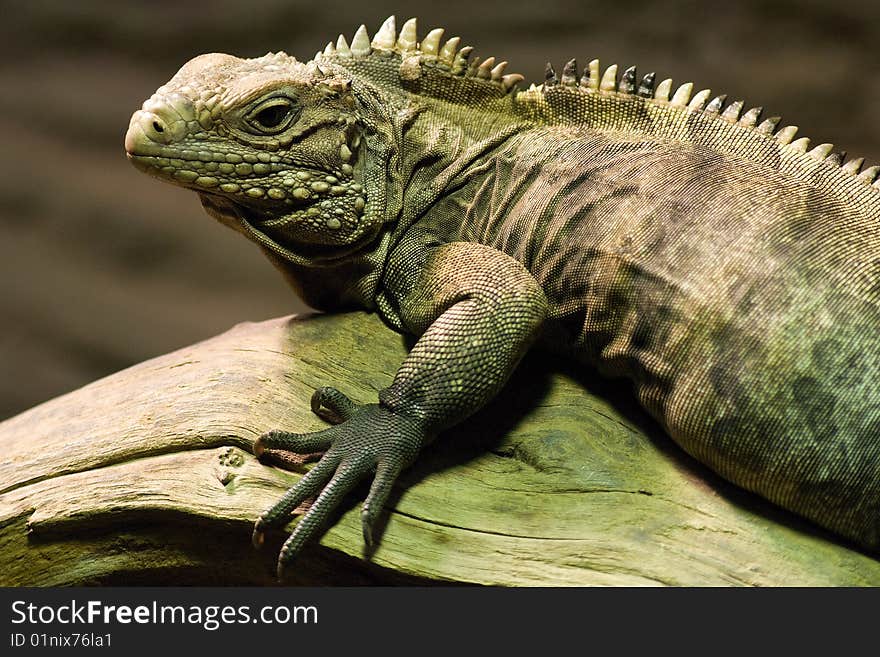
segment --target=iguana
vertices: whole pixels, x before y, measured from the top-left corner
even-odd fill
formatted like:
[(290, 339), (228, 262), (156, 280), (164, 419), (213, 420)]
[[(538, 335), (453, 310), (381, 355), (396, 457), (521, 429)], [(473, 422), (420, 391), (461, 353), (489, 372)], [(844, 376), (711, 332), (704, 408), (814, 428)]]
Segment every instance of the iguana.
[(270, 431), (257, 440), (253, 451), (325, 452), (315, 466), (255, 523), (254, 542), (259, 544), (266, 529), (285, 525), (301, 502), (317, 497), (280, 551), (279, 574), (357, 483), (375, 472), (362, 512), (364, 540), (371, 544), (373, 527), (397, 476), (429, 441), (491, 401), (532, 344), (576, 359), (603, 375), (630, 378), (638, 399), (682, 448), (726, 478), (873, 551), (880, 549), (880, 347), (880, 170), (810, 141), (754, 108), (665, 80), (591, 63), (580, 74), (574, 59), (557, 75), (549, 64), (543, 84), (519, 90), (524, 76), (505, 73), (506, 62), (478, 58), (439, 28), (418, 39), (415, 18), (397, 29), (391, 16), (371, 39), (362, 25), (349, 43), (343, 35), (305, 64), (280, 51), (250, 60), (210, 53), (190, 60), (133, 115), (124, 143), (131, 163), (147, 173), (197, 191), (207, 212), (257, 243), (309, 306), (328, 311), (350, 308), (374, 310), (397, 331), (420, 336), (391, 383), (373, 404), (358, 405), (330, 386), (315, 391), (311, 409), (335, 426), (309, 434)]

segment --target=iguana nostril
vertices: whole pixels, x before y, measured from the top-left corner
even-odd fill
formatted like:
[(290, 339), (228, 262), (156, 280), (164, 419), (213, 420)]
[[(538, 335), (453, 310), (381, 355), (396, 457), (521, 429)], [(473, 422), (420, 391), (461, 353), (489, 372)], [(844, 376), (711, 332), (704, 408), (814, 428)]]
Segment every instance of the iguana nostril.
[(137, 130), (147, 141), (159, 144), (169, 144), (173, 142), (179, 137), (178, 133), (185, 132), (184, 125), (180, 122), (176, 123), (170, 118), (163, 115), (170, 111), (166, 108), (159, 107), (151, 110), (142, 110), (136, 113), (132, 120), (138, 124)]
[(168, 124), (159, 114), (152, 112), (148, 112), (142, 118), (142, 125), (145, 133), (152, 139), (163, 143), (167, 142), (170, 135), (168, 128)]
[(132, 116), (125, 139), (125, 147), (130, 154), (155, 155), (154, 148), (171, 144), (178, 140), (186, 130), (185, 123), (181, 121), (174, 121), (172, 117), (165, 118), (159, 111), (138, 110)]

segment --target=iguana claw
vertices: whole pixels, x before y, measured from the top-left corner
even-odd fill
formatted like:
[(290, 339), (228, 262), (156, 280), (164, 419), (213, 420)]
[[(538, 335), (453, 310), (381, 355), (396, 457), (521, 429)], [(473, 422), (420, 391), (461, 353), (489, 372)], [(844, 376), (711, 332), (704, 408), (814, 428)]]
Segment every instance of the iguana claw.
[(360, 406), (335, 388), (325, 386), (315, 391), (311, 397), (310, 404), (312, 412), (331, 424), (338, 424), (352, 417)]
[(273, 430), (261, 436), (254, 445), (254, 453), (259, 455), (265, 450), (285, 450), (300, 453), (326, 452), (317, 464), (306, 474), (273, 506), (261, 515), (256, 522), (253, 535), (254, 546), (262, 545), (264, 530), (285, 525), (302, 502), (317, 495), (317, 499), (297, 524), (281, 550), (278, 562), (279, 577), (305, 544), (318, 535), (325, 521), (346, 495), (369, 473), (375, 472), (373, 483), (363, 506), (362, 517), (364, 539), (368, 545), (372, 545), (374, 525), (399, 473), (413, 461), (428, 438), (424, 425), (415, 418), (401, 414), (380, 403), (359, 405), (334, 388), (325, 387), (315, 391), (310, 404), (315, 413), (336, 425), (320, 431), (301, 434)]
[(255, 527), (252, 534), (252, 543), (255, 548), (259, 549), (263, 546), (264, 542), (264, 531), (260, 530)]

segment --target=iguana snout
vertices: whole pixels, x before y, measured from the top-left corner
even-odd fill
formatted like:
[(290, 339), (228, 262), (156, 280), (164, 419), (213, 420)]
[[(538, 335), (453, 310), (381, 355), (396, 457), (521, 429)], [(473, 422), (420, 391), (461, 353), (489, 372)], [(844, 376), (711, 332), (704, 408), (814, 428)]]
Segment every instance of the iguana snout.
[(375, 228), (366, 217), (367, 199), (363, 185), (364, 145), (350, 80), (332, 69), (302, 63), (284, 53), (272, 53), (254, 60), (213, 53), (192, 59), (133, 114), (125, 139), (126, 154), (136, 167), (158, 178), (198, 191), (210, 213), (235, 228), (246, 222), (248, 231), (278, 243), (293, 244), (347, 245), (371, 236)]

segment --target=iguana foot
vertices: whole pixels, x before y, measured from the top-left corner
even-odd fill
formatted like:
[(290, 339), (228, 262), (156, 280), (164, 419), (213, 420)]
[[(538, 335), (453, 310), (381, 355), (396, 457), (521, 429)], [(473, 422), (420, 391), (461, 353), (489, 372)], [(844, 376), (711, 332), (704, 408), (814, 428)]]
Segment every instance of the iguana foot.
[(399, 473), (412, 462), (428, 438), (423, 423), (416, 418), (401, 414), (380, 403), (359, 405), (334, 388), (325, 387), (315, 391), (311, 401), (312, 411), (336, 425), (321, 431), (301, 434), (273, 430), (260, 437), (254, 445), (254, 454), (259, 456), (266, 450), (284, 450), (302, 454), (326, 451), (318, 463), (273, 506), (261, 515), (255, 524), (253, 535), (254, 546), (262, 546), (264, 530), (286, 524), (300, 504), (310, 498), (317, 497), (282, 547), (278, 562), (278, 577), (282, 579), (285, 566), (292, 561), (304, 545), (318, 534), (327, 518), (345, 497), (367, 474), (376, 473), (361, 512), (364, 541), (371, 546), (373, 527)]

